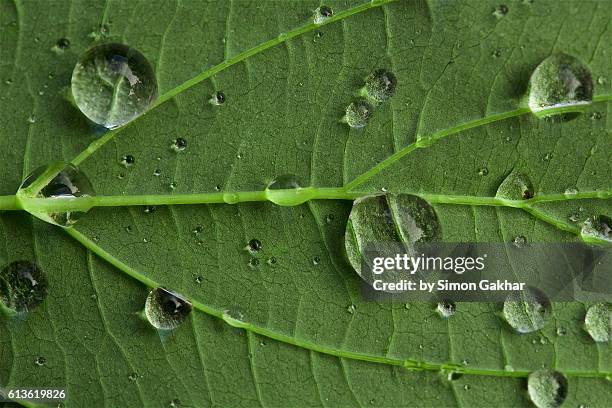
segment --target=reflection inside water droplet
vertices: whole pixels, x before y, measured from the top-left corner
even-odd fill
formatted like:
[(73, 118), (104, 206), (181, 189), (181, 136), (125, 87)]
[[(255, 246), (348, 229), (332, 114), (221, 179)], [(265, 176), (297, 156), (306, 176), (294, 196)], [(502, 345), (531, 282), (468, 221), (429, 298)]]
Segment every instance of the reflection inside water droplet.
[(567, 396), (568, 390), (568, 383), (566, 377), (559, 372), (550, 370), (540, 370), (530, 374), (528, 378), (528, 389), (529, 397), (536, 407), (541, 408), (556, 408), (561, 406)]
[(543, 328), (549, 320), (552, 313), (552, 306), (546, 294), (537, 288), (527, 286), (522, 292), (512, 292), (505, 300), (503, 308), (503, 313), (506, 320), (511, 327), (519, 333), (529, 333)]
[(158, 329), (165, 330), (170, 330), (174, 329), (184, 322), (187, 316), (191, 313), (192, 307), (190, 302), (184, 299), (179, 295), (162, 288), (156, 288), (151, 291), (147, 297), (145, 304), (145, 316), (152, 326)]
[(584, 327), (594, 341), (599, 342), (609, 342), (612, 335), (612, 308), (611, 304), (602, 302), (591, 306), (587, 311), (584, 322)]
[(48, 283), (45, 275), (38, 265), (32, 262), (24, 260), (12, 262), (5, 266), (0, 273), (0, 300), (5, 310), (11, 313), (15, 313), (28, 312), (43, 302), (47, 295), (48, 291)]

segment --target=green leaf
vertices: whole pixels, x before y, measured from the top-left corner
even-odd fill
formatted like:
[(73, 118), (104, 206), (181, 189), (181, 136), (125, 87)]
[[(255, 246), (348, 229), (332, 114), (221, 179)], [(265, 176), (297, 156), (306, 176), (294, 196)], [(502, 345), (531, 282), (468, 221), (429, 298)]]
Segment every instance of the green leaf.
[[(0, 161), (1, 263), (24, 259), (38, 262), (49, 278), (49, 295), (43, 304), (23, 318), (0, 318), (0, 388), (64, 388), (68, 396), (65, 406), (381, 406), (530, 406), (525, 379), (530, 372), (546, 368), (562, 372), (570, 382), (566, 406), (608, 406), (612, 357), (608, 343), (595, 343), (582, 326), (588, 304), (553, 303), (553, 319), (540, 332), (518, 335), (499, 316), (500, 304), (460, 303), (451, 319), (441, 319), (431, 303), (392, 304), (364, 301), (361, 296), (361, 281), (344, 257), (344, 233), (352, 199), (385, 191), (418, 195), (435, 206), (446, 242), (509, 242), (522, 235), (530, 242), (580, 242), (581, 222), (592, 216), (611, 214), (609, 101), (612, 97), (609, 73), (609, 6), (604, 2), (511, 1), (502, 17), (493, 1), (330, 1), (334, 14), (318, 26), (311, 21), (319, 2), (173, 1), (57, 1), (49, 4), (23, 0), (0, 1), (0, 132), (4, 160)], [(69, 101), (70, 78), (77, 58), (96, 41), (119, 41), (141, 50), (156, 70), (160, 97), (150, 111), (123, 127), (101, 135)], [(576, 119), (564, 122), (535, 118), (522, 103), (531, 73), (541, 61), (557, 51), (573, 55), (589, 65), (594, 81), (595, 103)], [(60, 160), (72, 161), (90, 178), (98, 196), (61, 201), (14, 196), (23, 178), (40, 165)], [(140, 318), (149, 289), (158, 285), (183, 294), (195, 307), (187, 322), (169, 334), (161, 335)], [(397, 77), (395, 96), (376, 106), (366, 127), (353, 130), (340, 120), (370, 74), (383, 67)], [(495, 195), (501, 183), (511, 172), (529, 175), (535, 192), (534, 199), (515, 200)], [(73, 228), (61, 230), (18, 209), (31, 211), (92, 210)], [(294, 175), (302, 189), (265, 190), (265, 186), (285, 175)], [(187, 140), (186, 150), (177, 153), (169, 147), (178, 136)], [(259, 239), (263, 247), (254, 254), (245, 249), (251, 239)], [(224, 91), (224, 105), (208, 103), (215, 91)], [(120, 162), (128, 154), (136, 158), (128, 169)], [(143, 205), (155, 205), (157, 210), (145, 212)], [(70, 47), (56, 45), (65, 37)]]

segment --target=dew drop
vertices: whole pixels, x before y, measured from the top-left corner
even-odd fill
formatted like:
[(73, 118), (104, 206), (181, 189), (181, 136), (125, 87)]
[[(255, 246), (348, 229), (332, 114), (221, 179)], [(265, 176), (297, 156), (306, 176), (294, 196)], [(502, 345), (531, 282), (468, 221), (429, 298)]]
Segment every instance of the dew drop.
[(348, 105), (345, 112), (345, 116), (343, 117), (342, 121), (348, 124), (352, 128), (358, 129), (365, 127), (371, 117), (373, 112), (373, 108), (371, 104), (367, 102), (364, 98), (359, 98)]
[(181, 407), (181, 401), (178, 399), (174, 399), (170, 402), (169, 407), (172, 408), (177, 408)]
[(248, 242), (247, 247), (247, 248), (250, 252), (255, 253), (261, 250), (262, 248), (262, 244), (260, 240), (256, 239), (252, 239)]
[(302, 188), (296, 176), (290, 174), (286, 174), (278, 177), (268, 184), (265, 191), (266, 197), (268, 200), (278, 205), (285, 206), (290, 206), (302, 204), (312, 197), (313, 193), (310, 189)]
[(356, 306), (353, 304), (349, 304), (351, 305), (347, 306), (347, 312), (351, 314), (354, 314), (356, 310)]
[(163, 288), (156, 288), (151, 291), (147, 297), (145, 304), (145, 315), (152, 326), (161, 330), (173, 330), (185, 321), (186, 317), (190, 314), (192, 307), (191, 303), (180, 296)]
[(573, 196), (577, 194), (578, 192), (578, 190), (574, 187), (569, 187), (564, 191), (564, 195), (569, 196)]
[(36, 117), (34, 115), (30, 115), (27, 120), (28, 123), (32, 123), (30, 124), (36, 123)]
[(153, 175), (157, 177), (161, 175), (161, 171), (160, 169), (156, 169), (153, 171)]
[(506, 299), (503, 306), (503, 313), (506, 320), (511, 327), (519, 333), (529, 333), (543, 328), (549, 320), (552, 313), (552, 306), (547, 296), (537, 288), (526, 286), (524, 290), (520, 292), (512, 292)]
[(515, 237), (512, 242), (516, 248), (521, 248), (525, 246), (527, 242), (527, 238), (524, 236), (520, 235)]
[(46, 363), (46, 358), (42, 356), (41, 356), (37, 358), (35, 362), (37, 366), (44, 366)]
[(528, 378), (528, 389), (529, 397), (536, 407), (541, 408), (559, 408), (567, 397), (568, 389), (568, 383), (566, 377), (559, 372), (550, 370), (540, 370), (531, 373)]
[(226, 99), (226, 98), (225, 94), (221, 91), (216, 91), (211, 97), (208, 102), (213, 105), (219, 106), (225, 103)]
[(478, 169), (478, 173), (480, 176), (484, 176), (488, 175), (489, 171), (487, 167), (482, 167)]
[(315, 10), (313, 20), (315, 24), (321, 24), (325, 22), (325, 21), (333, 16), (333, 10), (328, 6), (322, 5)]
[(137, 373), (135, 372), (128, 374), (128, 379), (131, 381), (136, 381), (139, 377)]
[(42, 303), (48, 292), (48, 283), (45, 275), (38, 265), (26, 260), (18, 260), (10, 263), (4, 267), (0, 273), (0, 300), (5, 309), (10, 313), (16, 313), (27, 312)]
[(533, 185), (530, 179), (526, 174), (518, 172), (511, 172), (500, 185), (496, 193), (496, 197), (505, 199), (514, 200), (530, 199), (534, 197), (535, 194)]
[(502, 4), (496, 7), (492, 14), (498, 19), (500, 19), (506, 16), (509, 10), (507, 6)]
[(397, 84), (397, 79), (393, 73), (384, 69), (379, 69), (371, 73), (366, 79), (362, 94), (377, 103), (384, 102), (393, 96), (395, 92)]
[(409, 253), (413, 250), (415, 244), (441, 240), (442, 232), (439, 220), (432, 206), (424, 200), (416, 196), (404, 194), (397, 195), (387, 194), (389, 195), (371, 196), (355, 200), (346, 226), (345, 239), (345, 246), (347, 257), (352, 267), (362, 278), (366, 279), (361, 270), (365, 246), (375, 242), (397, 243), (403, 245)]
[(202, 276), (198, 276), (195, 278), (195, 282), (198, 284), (201, 284), (203, 282), (203, 278)]
[(581, 234), (582, 238), (586, 241), (601, 240), (612, 242), (612, 219), (604, 215), (590, 217), (585, 220), (581, 229)]
[(124, 125), (146, 111), (157, 97), (157, 82), (153, 69), (147, 59), (137, 50), (126, 45), (115, 43), (96, 45), (81, 56), (74, 69), (71, 82), (74, 99), (82, 113), (95, 123), (111, 129)]
[(445, 318), (448, 318), (454, 315), (456, 311), (456, 306), (454, 302), (444, 300), (446, 301), (442, 301), (437, 304), (437, 311), (440, 315), (441, 316)]
[(120, 162), (121, 165), (127, 168), (132, 166), (135, 162), (135, 160), (134, 156), (130, 155), (127, 155), (123, 156)]
[(156, 207), (154, 206), (152, 206), (148, 205), (150, 206), (145, 206), (144, 211), (145, 214), (151, 214), (155, 212), (156, 211)]
[(177, 187), (177, 183), (174, 181), (170, 183), (169, 186), (169, 187), (171, 190), (175, 190)]
[(321, 261), (320, 257), (316, 256), (314, 258), (313, 256), (312, 262), (314, 266), (315, 266), (319, 265)]
[(334, 219), (334, 215), (332, 214), (328, 214), (325, 218), (325, 222), (328, 224), (331, 224), (332, 223)]
[(16, 195), (24, 209), (36, 217), (48, 222), (64, 227), (70, 227), (82, 216), (88, 211), (89, 207), (79, 211), (53, 212), (46, 212), (40, 208), (40, 204), (33, 204), (29, 198), (47, 198), (57, 200), (67, 200), (79, 197), (89, 197), (94, 195), (94, 191), (87, 177), (75, 166), (68, 163), (56, 162), (38, 168), (25, 178)]
[(567, 334), (567, 330), (563, 327), (558, 327), (556, 331), (557, 335), (561, 337), (566, 335)]
[(274, 257), (269, 257), (267, 260), (267, 264), (271, 266), (275, 265), (277, 262), (276, 258)]
[(599, 112), (594, 112), (590, 115), (590, 119), (594, 120), (598, 120), (602, 118), (602, 114)]
[[(593, 91), (593, 82), (589, 68), (581, 61), (574, 57), (566, 54), (561, 53), (552, 55), (540, 63), (533, 73), (530, 79), (528, 102), (529, 107), (534, 114), (539, 117), (548, 117), (554, 115), (562, 114), (568, 119), (583, 110), (592, 103)], [(547, 110), (551, 108), (562, 108), (561, 111), (553, 112)], [(573, 112), (574, 115), (566, 115)]]
[(458, 372), (454, 371), (450, 371), (449, 373), (448, 371), (447, 377), (448, 381), (455, 381), (462, 377), (462, 374)]
[(170, 149), (175, 152), (180, 152), (185, 150), (187, 146), (187, 141), (183, 138), (180, 137), (173, 140), (170, 146)]
[(599, 342), (609, 342), (612, 335), (612, 307), (610, 303), (602, 303), (593, 304), (588, 310), (585, 317), (584, 327), (594, 341)]

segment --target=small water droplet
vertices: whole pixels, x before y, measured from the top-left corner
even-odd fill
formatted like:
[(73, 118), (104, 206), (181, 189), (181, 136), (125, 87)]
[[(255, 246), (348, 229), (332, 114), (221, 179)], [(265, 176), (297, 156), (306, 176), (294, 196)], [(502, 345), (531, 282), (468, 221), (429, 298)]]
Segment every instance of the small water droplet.
[(492, 57), (493, 55), (496, 59), (497, 58), (501, 57), (502, 53), (503, 52), (499, 49), (497, 49), (492, 52)]
[(225, 94), (221, 91), (216, 91), (211, 97), (208, 102), (213, 105), (219, 106), (224, 104), (226, 100), (226, 98)]
[[(572, 56), (562, 53), (552, 55), (540, 63), (533, 73), (530, 79), (528, 102), (529, 107), (534, 114), (539, 117), (547, 117), (560, 114), (565, 115), (561, 118), (570, 119), (578, 113), (583, 111), (586, 107), (592, 103), (593, 91), (593, 84), (590, 70), (583, 62)], [(549, 108), (562, 108), (561, 111), (550, 112)]]
[(260, 263), (259, 259), (255, 258), (251, 258), (248, 263), (248, 266), (252, 268), (256, 268), (258, 267)]
[(181, 407), (181, 401), (178, 399), (174, 399), (170, 402), (169, 407), (172, 408), (177, 408)]
[(322, 5), (315, 10), (313, 20), (315, 24), (321, 24), (325, 22), (325, 21), (333, 16), (333, 12), (332, 8), (328, 6)]
[(132, 166), (135, 162), (135, 160), (134, 156), (130, 155), (127, 155), (123, 156), (120, 162), (121, 165), (127, 168)]
[(506, 298), (503, 308), (503, 313), (506, 320), (511, 327), (519, 333), (529, 333), (543, 328), (549, 320), (552, 313), (552, 307), (547, 295), (535, 287), (526, 286), (524, 290), (520, 292), (513, 292)]
[(612, 307), (610, 303), (602, 303), (593, 304), (587, 311), (584, 322), (584, 327), (594, 341), (599, 342), (609, 342), (612, 335)]
[(498, 19), (500, 19), (506, 16), (509, 10), (507, 6), (502, 4), (502, 5), (497, 6), (494, 10), (492, 14)]
[(319, 265), (319, 264), (321, 261), (320, 257), (316, 256), (314, 258), (313, 256), (312, 262), (314, 266)]
[(15, 313), (27, 312), (42, 303), (48, 292), (48, 283), (45, 275), (38, 265), (26, 260), (21, 260), (12, 262), (5, 266), (0, 273), (0, 300), (9, 313)]
[(450, 381), (455, 381), (461, 378), (462, 376), (462, 374), (458, 372), (454, 371), (450, 371), (447, 375), (447, 380)]
[(36, 117), (34, 115), (30, 115), (27, 120), (28, 123), (32, 123), (30, 124), (36, 123)]
[(175, 190), (177, 187), (177, 182), (174, 181), (169, 184), (169, 188), (172, 190)]
[(135, 372), (133, 372), (128, 375), (128, 379), (131, 381), (136, 381), (139, 377), (137, 373)]
[(203, 231), (203, 227), (201, 226), (196, 226), (192, 231), (194, 235), (198, 235), (202, 233)]
[(567, 334), (567, 330), (563, 327), (558, 327), (556, 331), (557, 335), (563, 337), (561, 336), (565, 336)]
[(152, 326), (161, 330), (170, 330), (174, 329), (184, 322), (186, 318), (190, 313), (192, 309), (191, 303), (180, 296), (163, 288), (156, 288), (151, 291), (147, 297), (145, 304), (145, 315)]
[(437, 304), (437, 310), (440, 315), (445, 318), (448, 318), (454, 315), (456, 311), (456, 306), (454, 302), (445, 300), (446, 301), (442, 301)]
[(35, 362), (37, 366), (44, 366), (46, 363), (46, 358), (42, 356), (41, 356), (37, 358)]
[(252, 239), (248, 242), (247, 247), (247, 248), (250, 252), (255, 253), (261, 250), (262, 248), (262, 244), (260, 240), (256, 239)]
[[(346, 226), (345, 239), (346, 254), (351, 265), (358, 274), (363, 278), (361, 269), (364, 258), (362, 254), (366, 246), (374, 242), (399, 243), (409, 251), (414, 249), (415, 244), (439, 241), (442, 235), (442, 229), (438, 218), (432, 206), (424, 200), (416, 196), (404, 194), (398, 195), (388, 194), (386, 195), (365, 197), (355, 200)], [(391, 276), (387, 271), (387, 277), (391, 283), (396, 278), (401, 279), (401, 276)]]
[(88, 197), (94, 195), (94, 190), (86, 176), (74, 165), (60, 162), (56, 162), (49, 165), (40, 167), (31, 173), (22, 183), (17, 193), (17, 197), (26, 211), (40, 219), (64, 227), (71, 227), (79, 218), (85, 214), (88, 208), (81, 211), (71, 211), (55, 213), (44, 212), (37, 206), (31, 206), (28, 198), (45, 198), (61, 200), (69, 199), (79, 197)]
[(153, 171), (153, 175), (157, 177), (161, 175), (161, 171), (160, 169), (156, 169)]
[(198, 284), (201, 284), (203, 282), (203, 278), (202, 276), (198, 276), (195, 278), (195, 282)]
[(463, 386), (464, 391), (465, 390), (466, 391), (470, 390), (470, 385), (466, 384)]
[(590, 114), (590, 119), (594, 120), (598, 120), (602, 118), (603, 116), (601, 112), (594, 112)]
[(266, 188), (266, 196), (268, 200), (278, 205), (285, 206), (291, 206), (301, 204), (305, 202), (312, 197), (312, 192), (308, 189), (302, 189), (297, 177), (291, 174), (287, 174), (278, 177), (268, 184)]
[(478, 173), (480, 176), (484, 176), (488, 175), (489, 171), (487, 167), (482, 167), (478, 169)]
[(513, 243), (515, 247), (520, 248), (524, 247), (526, 245), (527, 241), (526, 237), (521, 235), (515, 237), (512, 242)]
[(267, 264), (271, 266), (275, 265), (277, 262), (276, 258), (274, 257), (269, 257), (267, 260)]
[(356, 100), (347, 106), (344, 117), (343, 117), (342, 121), (348, 124), (352, 128), (358, 129), (366, 126), (373, 113), (373, 109), (372, 105), (362, 98)]
[(328, 214), (325, 218), (325, 222), (328, 224), (332, 223), (334, 219), (334, 215), (332, 214)]
[(351, 314), (355, 314), (354, 313), (356, 310), (356, 306), (353, 304), (349, 304), (351, 305), (347, 306), (347, 312)]
[(585, 220), (581, 229), (581, 234), (582, 238), (586, 241), (597, 240), (604, 240), (612, 243), (612, 219), (604, 215), (590, 217)]
[(567, 396), (568, 388), (567, 378), (559, 372), (550, 370), (540, 370), (531, 373), (528, 378), (528, 393), (535, 406), (539, 408), (556, 408), (561, 406)]
[(180, 137), (173, 140), (170, 146), (170, 149), (175, 152), (180, 152), (185, 150), (187, 146), (187, 141), (183, 138)]
[(535, 194), (533, 185), (530, 179), (526, 174), (518, 172), (511, 172), (500, 185), (496, 193), (496, 197), (512, 200), (516, 200), (529, 199), (533, 198)]
[(362, 95), (370, 99), (376, 103), (381, 103), (392, 97), (395, 93), (397, 82), (395, 75), (390, 71), (383, 69), (377, 69), (366, 78), (364, 87), (362, 91)]
[(145, 214), (151, 214), (155, 212), (156, 210), (156, 206), (152, 206), (148, 205), (150, 206), (145, 206), (144, 211)]
[(146, 111), (157, 97), (157, 82), (153, 69), (148, 61), (138, 50), (122, 44), (114, 43), (108, 43), (92, 47), (81, 56), (74, 69), (71, 82), (74, 101), (83, 114), (95, 123), (111, 129), (124, 125)]
[(578, 194), (578, 192), (577, 188), (573, 187), (568, 187), (564, 192), (565, 195), (568, 196), (573, 196), (577, 194)]

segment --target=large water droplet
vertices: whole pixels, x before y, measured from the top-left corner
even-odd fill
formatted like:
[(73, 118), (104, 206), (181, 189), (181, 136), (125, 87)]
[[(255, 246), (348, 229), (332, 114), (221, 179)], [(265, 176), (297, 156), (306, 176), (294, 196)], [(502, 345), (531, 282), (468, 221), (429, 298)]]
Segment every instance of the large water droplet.
[(183, 323), (192, 310), (192, 306), (190, 302), (184, 299), (179, 295), (162, 288), (156, 288), (151, 291), (147, 297), (145, 304), (145, 314), (147, 319), (151, 325), (158, 329), (165, 330), (170, 330), (174, 329)]
[[(581, 112), (592, 103), (593, 91), (592, 77), (589, 69), (583, 62), (572, 56), (561, 53), (550, 56), (540, 63), (533, 73), (530, 79), (528, 102), (529, 107), (534, 114), (539, 117), (545, 117), (553, 115)], [(546, 111), (550, 108), (564, 108), (554, 113)]]
[(536, 407), (541, 408), (559, 408), (567, 397), (568, 389), (568, 382), (564, 375), (556, 371), (546, 370), (540, 370), (531, 373), (528, 378), (528, 391), (530, 398)]
[(526, 174), (518, 172), (511, 172), (500, 185), (496, 193), (496, 197), (499, 198), (514, 200), (529, 199), (534, 197), (534, 188), (532, 182)]
[(75, 166), (68, 163), (56, 162), (40, 167), (34, 171), (24, 180), (16, 194), (24, 209), (33, 215), (45, 221), (64, 227), (70, 227), (82, 216), (87, 212), (88, 208), (79, 211), (49, 212), (44, 210), (39, 203), (34, 203), (28, 198), (46, 198), (58, 200), (69, 200), (78, 197), (93, 196), (95, 193), (87, 177)]
[(519, 333), (529, 333), (540, 329), (546, 325), (552, 313), (552, 306), (547, 296), (543, 292), (536, 288), (527, 286), (522, 292), (512, 292), (506, 299), (503, 306), (503, 313), (506, 320), (511, 327)]
[(298, 180), (296, 176), (289, 174), (278, 177), (267, 185), (265, 192), (268, 200), (278, 205), (285, 206), (292, 206), (301, 204), (305, 202), (313, 196), (312, 190), (305, 188), (301, 188)]
[(26, 312), (34, 308), (41, 303), (47, 295), (47, 280), (45, 275), (41, 269), (35, 264), (29, 261), (21, 260), (12, 262), (4, 267), (0, 273), (0, 300), (5, 308), (11, 313)]
[(352, 266), (358, 274), (362, 274), (361, 269), (363, 258), (363, 252), (368, 245), (379, 243), (401, 243), (410, 253), (415, 244), (441, 240), (442, 232), (439, 220), (432, 206), (424, 200), (416, 196), (403, 194), (399, 195), (394, 195), (371, 196), (355, 200), (347, 223), (345, 237), (345, 246), (348, 259)]
[(147, 59), (137, 50), (126, 45), (114, 43), (109, 43), (93, 47), (81, 56), (74, 69), (71, 82), (74, 99), (79, 109), (92, 121), (107, 128), (112, 129), (123, 125), (145, 112), (157, 97), (157, 83), (153, 69)]
[(394, 95), (397, 84), (397, 79), (393, 73), (384, 69), (378, 69), (368, 76), (365, 81), (365, 86), (363, 90), (364, 95), (378, 103), (386, 101)]
[(585, 220), (581, 230), (581, 235), (585, 241), (594, 240), (603, 240), (607, 241), (612, 242), (612, 219), (604, 215), (597, 216), (592, 216)]
[(586, 314), (584, 324), (585, 329), (593, 339), (595, 342), (608, 342), (612, 336), (612, 308), (610, 304), (601, 302), (594, 305), (589, 308)]
[(362, 128), (366, 126), (369, 120), (372, 115), (373, 109), (372, 105), (362, 98), (361, 98), (354, 101), (348, 105), (345, 112), (345, 116), (343, 118), (343, 122), (347, 123), (351, 128)]

